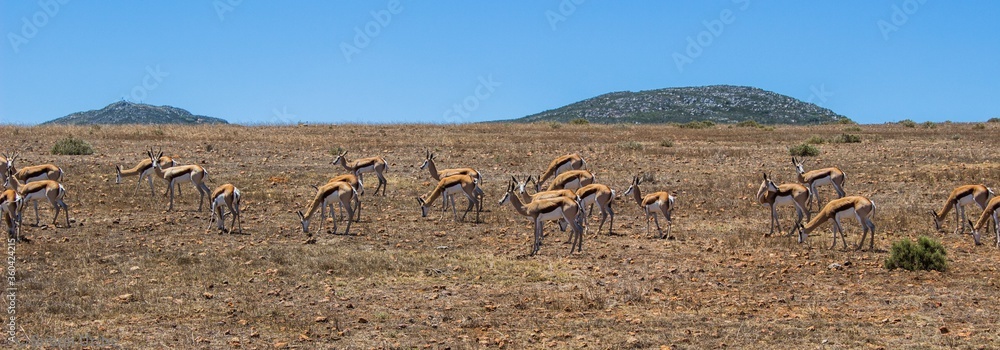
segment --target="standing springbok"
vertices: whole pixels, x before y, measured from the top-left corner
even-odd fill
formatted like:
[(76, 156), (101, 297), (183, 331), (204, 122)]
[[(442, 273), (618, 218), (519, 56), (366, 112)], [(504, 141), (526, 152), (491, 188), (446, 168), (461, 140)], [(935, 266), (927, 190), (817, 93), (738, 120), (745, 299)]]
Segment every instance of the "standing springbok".
[(8, 228), (8, 237), (16, 240), (20, 238), (19, 232), (20, 224), (20, 217), (23, 199), (18, 192), (12, 189), (7, 189), (0, 194), (0, 215)]
[(585, 168), (587, 164), (578, 154), (567, 154), (553, 159), (545, 171), (538, 179), (537, 185), (539, 187), (548, 179), (566, 171), (573, 170), (579, 170)]
[[(65, 210), (66, 224), (66, 228), (70, 227), (68, 207), (63, 200), (66, 193), (65, 188), (57, 182), (52, 180), (39, 180), (28, 183), (23, 183), (12, 174), (12, 169), (8, 169), (5, 182), (3, 187), (13, 189), (21, 196), (24, 203), (33, 202), (36, 216), (36, 227), (40, 222), (37, 201), (44, 198), (55, 208), (55, 213), (52, 224), (58, 228), (57, 221), (60, 210)], [(18, 224), (21, 221), (20, 214), (23, 210), (23, 203), (18, 212)]]
[(469, 212), (476, 206), (476, 222), (479, 223), (479, 216), (482, 209), (482, 205), (476, 195), (477, 191), (478, 183), (476, 179), (468, 175), (453, 175), (441, 179), (433, 190), (427, 194), (417, 198), (423, 217), (427, 217), (428, 209), (439, 196), (446, 194), (450, 199), (456, 223), (458, 219), (457, 211), (455, 207), (453, 195), (463, 193), (468, 198), (469, 204), (462, 217), (463, 222)]
[[(520, 197), (522, 203), (527, 204), (531, 203), (537, 200), (551, 199), (557, 197), (565, 197), (575, 200), (579, 202), (580, 200), (575, 191), (567, 189), (561, 189), (537, 192), (533, 194), (528, 194), (526, 188), (528, 183), (534, 181), (531, 175), (529, 175), (526, 180), (522, 182), (512, 175), (511, 178), (517, 189), (517, 193)], [(568, 223), (564, 221), (559, 221), (558, 223), (561, 231), (565, 231)], [(566, 242), (570, 242), (573, 238), (571, 233)]]
[(380, 188), (382, 189), (382, 196), (386, 195), (387, 182), (384, 175), (388, 168), (388, 163), (383, 157), (379, 156), (360, 159), (353, 161), (346, 160), (347, 151), (344, 151), (336, 157), (332, 163), (334, 165), (340, 164), (345, 169), (362, 178), (364, 173), (375, 172), (379, 180), (379, 184), (376, 188), (373, 195), (377, 195)]
[[(209, 227), (211, 227), (212, 221), (216, 219), (220, 232), (225, 231), (230, 234), (239, 224), (239, 232), (243, 233), (240, 207), (242, 193), (233, 185), (228, 183), (219, 186), (213, 191), (210, 200), (212, 213), (209, 220)], [(233, 216), (232, 222), (227, 232), (224, 223), (226, 214), (223, 206), (229, 210), (228, 214)]]
[(19, 170), (15, 168), (14, 164), (20, 153), (16, 153), (12, 155), (5, 155), (7, 172), (11, 173), (14, 178), (24, 183), (28, 183), (40, 180), (46, 180), (61, 181), (64, 173), (62, 169), (55, 165), (51, 164), (46, 164), (24, 167)]
[(763, 175), (763, 181), (757, 193), (756, 197), (759, 203), (769, 208), (771, 213), (770, 228), (769, 235), (773, 234), (776, 225), (779, 232), (783, 231), (780, 224), (776, 207), (780, 205), (792, 205), (796, 208), (797, 218), (796, 223), (789, 232), (789, 236), (793, 233), (798, 224), (802, 222), (804, 215), (807, 221), (811, 219), (811, 214), (806, 208), (809, 202), (810, 194), (808, 188), (802, 185), (793, 183), (783, 184), (779, 186), (774, 184), (765, 172)]
[(993, 197), (988, 203), (980, 217), (974, 225), (971, 221), (969, 223), (972, 228), (974, 240), (976, 245), (981, 245), (979, 231), (988, 223), (990, 218), (992, 218), (994, 223), (994, 229), (996, 237), (996, 246), (1000, 248), (1000, 227), (1000, 221), (998, 217), (998, 211), (1000, 211), (1000, 197)]
[(204, 182), (208, 179), (209, 172), (202, 167), (195, 164), (171, 167), (163, 169), (159, 161), (163, 154), (160, 151), (156, 156), (150, 150), (148, 153), (152, 164), (157, 174), (166, 180), (168, 184), (167, 191), (164, 195), (169, 194), (169, 206), (167, 211), (172, 211), (174, 199), (174, 189), (179, 184), (186, 182), (191, 182), (200, 194), (198, 211), (201, 211), (206, 195), (211, 195), (212, 192)]
[[(304, 214), (301, 210), (296, 212), (301, 222), (304, 233), (308, 233), (311, 218), (318, 208), (321, 214), (320, 229), (322, 229), (325, 219), (326, 207), (331, 205), (334, 201), (338, 201), (343, 209), (348, 212), (347, 225), (344, 234), (349, 234), (349, 230), (353, 220), (354, 210), (351, 206), (352, 199), (358, 195), (355, 189), (347, 182), (331, 182), (318, 187), (316, 195)], [(339, 219), (334, 221), (333, 233), (336, 234)]]
[[(147, 151), (147, 156), (136, 164), (133, 168), (127, 169), (122, 169), (120, 165), (115, 165), (116, 173), (116, 184), (121, 184), (123, 177), (126, 177), (138, 175), (139, 177), (134, 191), (133, 196), (137, 194), (138, 189), (143, 181), (143, 179), (147, 179), (151, 192), (155, 197), (155, 191), (153, 183), (153, 177), (164, 179), (158, 176), (153, 166)], [(160, 156), (159, 163), (164, 167), (174, 167), (178, 165), (173, 159), (167, 156)], [(181, 195), (181, 189), (178, 183), (177, 188), (178, 194)]]
[(863, 229), (863, 234), (861, 240), (856, 248), (857, 251), (861, 248), (869, 231), (871, 232), (871, 237), (869, 251), (873, 250), (875, 230), (875, 226), (873, 222), (876, 207), (874, 202), (862, 196), (849, 196), (829, 201), (822, 210), (805, 225), (799, 224), (797, 226), (799, 233), (799, 243), (803, 242), (807, 238), (809, 233), (828, 220), (833, 220), (833, 243), (829, 249), (835, 248), (838, 234), (841, 238), (842, 243), (845, 250), (847, 249), (846, 238), (843, 232), (840, 222), (843, 218), (851, 217), (855, 217)]
[[(816, 189), (817, 186), (828, 185), (828, 184), (833, 186), (839, 198), (843, 198), (846, 194), (844, 190), (844, 182), (846, 179), (846, 174), (836, 167), (832, 167), (805, 172), (803, 165), (804, 162), (798, 160), (792, 156), (792, 161), (797, 173), (799, 182), (809, 188), (811, 196), (816, 198), (817, 207), (822, 206), (819, 194)], [(812, 210), (812, 202), (808, 202), (808, 210)]]
[(585, 219), (592, 215), (593, 205), (596, 203), (601, 211), (601, 217), (597, 233), (599, 234), (606, 220), (610, 216), (609, 235), (613, 235), (614, 213), (612, 206), (615, 195), (615, 191), (608, 186), (603, 184), (589, 184), (578, 189), (576, 192), (577, 197), (580, 198), (580, 202), (585, 208), (589, 203), (590, 207), (585, 213)]
[(515, 186), (514, 182), (509, 182), (504, 196), (499, 203), (501, 207), (509, 201), (519, 215), (530, 217), (535, 225), (534, 239), (530, 255), (534, 256), (541, 247), (542, 235), (545, 221), (564, 220), (572, 226), (570, 255), (575, 250), (582, 253), (583, 230), (581, 222), (583, 218), (582, 207), (577, 200), (564, 197), (556, 197), (538, 200), (525, 204), (514, 194)]
[[(473, 177), (480, 184), (482, 184), (482, 178), (480, 173), (476, 170), (472, 168), (458, 168), (437, 170), (434, 160), (435, 155), (427, 150), (425, 152), (425, 160), (420, 167), (421, 170), (427, 168), (431, 176), (434, 180), (439, 181), (443, 178), (454, 175), (468, 175)], [(482, 188), (477, 187), (477, 196), (480, 201), (484, 198), (484, 194), (481, 189)], [(445, 194), (442, 210), (446, 210), (448, 202), (448, 196)]]
[(956, 224), (959, 225), (955, 230), (955, 234), (959, 234), (964, 233), (967, 220), (965, 214), (965, 206), (975, 203), (981, 208), (985, 210), (988, 201), (993, 194), (992, 190), (983, 185), (964, 185), (956, 188), (951, 192), (943, 207), (937, 212), (931, 210), (934, 220), (935, 226), (938, 231), (943, 231), (942, 226), (942, 222), (950, 210), (955, 209)]
[[(647, 237), (649, 234), (649, 218), (651, 215), (660, 234), (660, 239), (668, 237), (672, 228), (672, 221), (671, 214), (675, 204), (675, 197), (666, 192), (656, 192), (643, 196), (639, 187), (641, 181), (639, 177), (634, 177), (631, 185), (622, 196), (627, 196), (631, 193), (639, 207), (645, 212), (646, 230)], [(666, 219), (668, 228), (666, 233), (663, 232), (657, 218), (658, 213), (663, 215)]]
[[(591, 172), (587, 170), (570, 170), (562, 173), (554, 178), (552, 183), (548, 187), (548, 191), (563, 189), (576, 190), (582, 187), (596, 182), (596, 176)], [(535, 183), (537, 192), (541, 190), (541, 181)]]

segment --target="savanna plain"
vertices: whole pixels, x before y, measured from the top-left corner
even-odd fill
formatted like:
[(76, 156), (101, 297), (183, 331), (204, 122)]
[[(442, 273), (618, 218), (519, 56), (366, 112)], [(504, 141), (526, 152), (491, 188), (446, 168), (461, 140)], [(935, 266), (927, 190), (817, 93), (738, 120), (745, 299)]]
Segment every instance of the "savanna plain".
[[(50, 163), (62, 166), (72, 227), (52, 227), (52, 207), (40, 202), (43, 227), (35, 227), (33, 209), (26, 209), (22, 233), (31, 241), (16, 244), (17, 338), (21, 347), (72, 343), (74, 347), (113, 348), (692, 348), (996, 348), (1000, 318), (1000, 253), (991, 234), (984, 234), (984, 246), (975, 246), (970, 234), (954, 234), (955, 222), (950, 214), (942, 232), (936, 231), (929, 211), (940, 208), (952, 188), (969, 183), (1000, 187), (1000, 159), (993, 147), (1000, 123), (927, 125), (865, 125), (681, 128), (676, 126), (538, 124), (400, 125), (0, 127), (5, 151), (20, 151), (19, 165)], [(835, 166), (847, 173), (846, 193), (870, 197), (877, 205), (875, 251), (854, 251), (862, 230), (855, 220), (844, 220), (850, 250), (831, 249), (830, 222), (818, 229), (802, 244), (783, 234), (768, 235), (769, 212), (753, 198), (766, 171), (779, 183), (796, 181), (788, 150), (810, 138), (832, 140), (846, 133), (859, 136), (860, 143), (822, 143), (819, 156), (806, 158), (806, 170)], [(597, 232), (597, 215), (591, 216), (581, 253), (568, 254), (567, 235), (550, 222), (539, 254), (528, 257), (533, 225), (509, 206), (497, 206), (511, 176), (539, 175), (553, 158), (569, 153), (580, 153), (599, 180), (615, 189), (613, 233)], [(144, 182), (135, 194), (136, 176), (115, 185), (115, 165), (134, 166), (151, 146), (183, 164), (198, 164), (209, 170), (209, 188), (231, 182), (243, 191), (243, 234), (222, 234), (208, 227), (209, 210), (197, 211), (197, 191), (187, 183), (168, 213), (164, 182), (157, 180), (155, 196)], [(333, 222), (307, 236), (294, 211), (304, 210), (315, 194), (313, 187), (346, 170), (330, 164), (338, 150), (348, 150), (348, 159), (381, 155), (389, 162), (387, 195), (372, 195), (376, 177), (368, 174), (361, 218), (346, 235), (327, 233)], [(437, 204), (424, 219), (414, 198), (430, 191), (436, 182), (420, 167), (427, 150), (435, 152), (438, 168), (474, 167), (483, 173), (486, 198), (480, 222), (457, 222)], [(912, 272), (882, 268), (892, 242), (925, 235), (943, 242), (950, 266), (946, 272)], [(669, 191), (678, 197), (671, 236), (662, 240), (647, 232), (643, 215), (633, 199), (622, 197), (633, 176), (643, 176), (642, 191)], [(70, 135), (91, 143), (96, 153), (79, 156), (51, 155), (52, 145)], [(778, 209), (786, 232), (794, 219), (792, 207)], [(825, 202), (836, 195), (828, 185), (819, 190)], [(969, 219), (979, 218), (980, 209), (969, 207)]]

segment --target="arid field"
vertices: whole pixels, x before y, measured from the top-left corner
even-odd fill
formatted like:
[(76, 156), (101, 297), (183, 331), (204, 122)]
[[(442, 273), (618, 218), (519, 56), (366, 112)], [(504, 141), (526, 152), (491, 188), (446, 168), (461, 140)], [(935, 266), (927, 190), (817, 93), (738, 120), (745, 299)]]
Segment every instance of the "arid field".
[[(954, 187), (968, 183), (1000, 187), (1000, 157), (993, 148), (1000, 124), (944, 124), (933, 126), (871, 125), (779, 126), (772, 129), (720, 126), (704, 129), (641, 125), (489, 124), (450, 126), (413, 125), (203, 126), (0, 127), (3, 151), (20, 151), (19, 166), (48, 163), (62, 166), (72, 227), (51, 227), (52, 207), (40, 202), (43, 227), (34, 227), (33, 209), (25, 210), (23, 233), (30, 241), (16, 245), (16, 340), (25, 347), (207, 348), (707, 348), (991, 348), (1000, 343), (1000, 252), (991, 233), (983, 233), (983, 246), (974, 246), (971, 235), (955, 235), (952, 214), (937, 233), (929, 212), (940, 207)], [(845, 133), (861, 136), (861, 143), (822, 143), (819, 157), (806, 157), (806, 170), (836, 165), (847, 174), (846, 193), (870, 197), (877, 205), (875, 251), (854, 251), (862, 230), (855, 220), (843, 221), (851, 250), (831, 249), (830, 222), (816, 231), (804, 245), (785, 235), (766, 236), (770, 213), (753, 199), (765, 171), (779, 183), (796, 181), (788, 149), (814, 136), (831, 140)], [(539, 175), (555, 156), (579, 152), (599, 181), (616, 189), (614, 234), (596, 233), (597, 215), (591, 217), (582, 252), (570, 255), (566, 235), (550, 223), (540, 253), (528, 257), (533, 225), (509, 206), (498, 206), (510, 176)], [(164, 182), (157, 180), (155, 196), (133, 176), (116, 185), (114, 165), (134, 166), (151, 146), (182, 163), (203, 165), (210, 173), (209, 188), (232, 182), (243, 192), (243, 234), (224, 235), (207, 228), (209, 210), (197, 211), (197, 191), (188, 183), (168, 213)], [(295, 211), (304, 210), (316, 193), (312, 187), (346, 171), (330, 164), (338, 149), (348, 150), (348, 159), (380, 155), (389, 161), (387, 196), (372, 196), (376, 177), (367, 175), (361, 222), (352, 225), (350, 235), (312, 232), (314, 243), (303, 233)], [(420, 166), (428, 149), (435, 152), (438, 168), (473, 167), (483, 172), (486, 200), (480, 223), (457, 222), (436, 203), (428, 218), (421, 218), (416, 199), (436, 184)], [(940, 240), (948, 250), (948, 272), (912, 272), (882, 268), (892, 242), (924, 235)], [(647, 174), (641, 190), (675, 192), (677, 200), (672, 237), (661, 240), (647, 234), (642, 212), (631, 197), (622, 197), (633, 176)], [(90, 142), (96, 153), (82, 156), (51, 155), (52, 145), (70, 135)], [(786, 231), (794, 218), (792, 207), (779, 207)], [(828, 185), (819, 190), (825, 202), (835, 195)], [(969, 206), (969, 218), (975, 220), (982, 210)]]

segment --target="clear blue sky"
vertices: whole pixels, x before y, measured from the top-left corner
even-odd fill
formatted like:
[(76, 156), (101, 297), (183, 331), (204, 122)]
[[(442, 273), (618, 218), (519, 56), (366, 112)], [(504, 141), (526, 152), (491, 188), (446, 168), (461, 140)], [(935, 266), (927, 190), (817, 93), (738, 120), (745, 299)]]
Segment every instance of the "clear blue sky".
[(528, 0), (502, 1), (235, 1), (100, 1), (33, 0), (0, 2), (0, 29), (5, 36), (0, 49), (0, 123), (34, 124), (124, 99), (157, 105), (171, 105), (240, 123), (311, 122), (467, 122), (521, 117), (608, 92), (719, 84), (755, 86), (819, 104), (862, 123), (878, 123), (908, 118), (918, 121), (978, 121), (1000, 116), (1000, 29), (997, 24), (1000, 2), (919, 0), (783, 1), (740, 0), (686, 1)]

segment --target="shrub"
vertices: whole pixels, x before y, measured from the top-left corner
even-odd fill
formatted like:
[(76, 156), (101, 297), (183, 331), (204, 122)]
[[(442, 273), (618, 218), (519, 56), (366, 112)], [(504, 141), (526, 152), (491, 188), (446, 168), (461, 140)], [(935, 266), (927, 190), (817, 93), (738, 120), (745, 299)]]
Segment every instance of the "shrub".
[(629, 141), (627, 142), (621, 142), (618, 146), (627, 150), (638, 151), (643, 149), (643, 145), (641, 143), (634, 141)]
[(1000, 123), (1000, 117), (993, 117), (988, 120), (989, 123)]
[(674, 145), (674, 144), (673, 140), (672, 140), (667, 139), (663, 140), (658, 144), (662, 147), (673, 147)]
[(552, 129), (557, 129), (561, 127), (563, 125), (557, 122), (550, 122), (549, 125)]
[(909, 128), (915, 128), (917, 125), (917, 123), (912, 120), (908, 119), (905, 119), (898, 122), (898, 124), (899, 124)]
[(850, 125), (856, 125), (857, 123), (850, 119), (845, 117), (836, 121), (835, 124)]
[(52, 154), (61, 155), (88, 155), (93, 154), (94, 151), (91, 145), (84, 140), (75, 138), (72, 136), (67, 137), (67, 138), (57, 141), (51, 150)]
[(683, 128), (692, 129), (700, 129), (709, 128), (715, 125), (715, 123), (710, 121), (692, 121), (687, 123), (679, 125), (679, 127)]
[(820, 152), (819, 149), (809, 144), (805, 143), (789, 148), (790, 154), (793, 156), (818, 156)]
[(814, 135), (805, 141), (806, 144), (814, 144), (812, 145), (822, 144), (826, 142), (826, 139), (823, 138), (819, 136)]
[(746, 127), (759, 128), (763, 128), (763, 125), (759, 124), (759, 123), (753, 120), (747, 120), (739, 122), (735, 125), (738, 127)]
[(846, 127), (842, 130), (845, 132), (859, 132), (863, 130), (860, 127), (856, 126), (848, 126), (850, 127)]
[(921, 236), (916, 243), (908, 239), (901, 240), (893, 243), (890, 252), (890, 256), (886, 258), (884, 265), (886, 269), (892, 270), (898, 268), (900, 268), (911, 271), (920, 270), (935, 270), (943, 272), (947, 269), (947, 265), (946, 253), (943, 246), (938, 242), (925, 236)]
[(934, 122), (928, 121), (927, 121), (923, 123), (923, 126), (926, 128), (932, 129), (937, 127), (937, 126)]
[(576, 118), (569, 121), (569, 124), (576, 125), (587, 125), (590, 123), (589, 120), (588, 120), (584, 118)]
[(844, 133), (835, 138), (834, 138), (833, 142), (838, 143), (860, 143), (861, 141), (861, 137), (857, 135)]
[(985, 130), (986, 128), (985, 124), (979, 123), (980, 124), (975, 124), (973, 127), (974, 130)]

